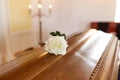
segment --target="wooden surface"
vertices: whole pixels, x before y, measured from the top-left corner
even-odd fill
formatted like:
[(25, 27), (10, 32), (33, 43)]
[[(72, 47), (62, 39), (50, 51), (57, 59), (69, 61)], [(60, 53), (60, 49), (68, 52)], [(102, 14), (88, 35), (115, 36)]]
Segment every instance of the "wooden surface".
[(72, 35), (67, 38), (69, 47), (67, 49), (67, 54), (63, 56), (61, 55), (56, 56), (52, 54), (50, 54), (41, 48), (30, 51), (28, 55), (27, 54), (20, 58), (10, 62), (10, 63), (0, 66), (0, 80), (117, 80), (118, 72), (118, 58), (119, 48), (118, 39), (110, 34), (107, 34), (100, 31), (97, 31), (93, 29), (87, 31), (82, 34), (76, 34)]

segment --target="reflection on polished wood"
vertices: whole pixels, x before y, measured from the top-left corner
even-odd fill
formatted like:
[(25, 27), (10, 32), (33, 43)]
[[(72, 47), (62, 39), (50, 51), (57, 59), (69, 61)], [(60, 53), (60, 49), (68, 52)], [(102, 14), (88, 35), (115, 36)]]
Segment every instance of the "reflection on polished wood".
[(67, 50), (67, 54), (63, 56), (61, 55), (57, 56), (48, 53), (44, 50), (42, 48), (33, 50), (26, 53), (29, 53), (29, 55), (25, 55), (4, 65), (0, 66), (0, 80), (117, 80), (118, 72), (119, 60), (118, 62), (119, 44), (118, 39), (110, 34), (104, 33), (100, 31), (97, 31), (93, 29), (92, 29), (80, 34), (75, 34), (67, 38), (69, 46)]

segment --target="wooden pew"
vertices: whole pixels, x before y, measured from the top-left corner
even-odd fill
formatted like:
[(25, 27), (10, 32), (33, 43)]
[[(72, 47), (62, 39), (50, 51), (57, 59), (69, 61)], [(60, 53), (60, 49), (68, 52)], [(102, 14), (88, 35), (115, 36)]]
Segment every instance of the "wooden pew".
[(105, 33), (101, 31), (98, 31), (94, 29), (90, 29), (92, 30), (88, 30), (81, 34), (82, 33), (79, 33), (69, 36), (67, 39), (69, 47), (67, 49), (67, 54), (63, 56), (61, 55), (56, 56), (47, 52), (42, 48), (33, 50), (29, 52), (26, 53), (30, 53), (25, 55), (4, 65), (0, 66), (0, 80), (117, 80), (118, 75), (119, 61), (118, 57), (119, 49), (119, 43), (118, 38), (110, 34)]
[(91, 22), (91, 26), (90, 24), (91, 28), (93, 28), (99, 30), (101, 30), (105, 32), (110, 33), (117, 36), (119, 40), (120, 38), (120, 23), (116, 22), (103, 22), (97, 21), (99, 22)]

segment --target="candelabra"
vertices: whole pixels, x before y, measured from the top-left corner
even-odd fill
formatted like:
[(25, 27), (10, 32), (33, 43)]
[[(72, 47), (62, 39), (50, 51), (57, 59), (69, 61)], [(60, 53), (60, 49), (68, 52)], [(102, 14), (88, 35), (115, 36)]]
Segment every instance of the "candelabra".
[[(34, 17), (34, 15), (39, 17), (39, 37), (40, 43), (38, 44), (43, 45), (42, 38), (42, 20), (41, 20), (43, 16), (50, 16), (52, 12), (52, 5), (50, 3), (48, 6), (48, 13), (49, 14), (45, 13), (42, 12), (43, 6), (41, 3), (41, 2), (40, 0), (37, 6), (38, 12), (38, 13), (33, 15)], [(31, 13), (32, 7), (29, 3), (28, 8), (30, 13)]]

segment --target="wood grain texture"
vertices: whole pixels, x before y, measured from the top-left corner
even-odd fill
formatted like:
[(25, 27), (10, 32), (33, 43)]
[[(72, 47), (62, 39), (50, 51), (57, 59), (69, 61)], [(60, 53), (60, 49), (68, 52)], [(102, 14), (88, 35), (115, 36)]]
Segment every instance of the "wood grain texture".
[[(0, 80), (117, 80), (118, 70), (118, 54), (119, 50), (118, 39), (115, 37), (109, 34), (104, 33), (100, 31), (97, 31), (93, 29), (92, 29), (80, 34), (75, 34), (71, 36), (70, 35), (67, 39), (69, 46), (67, 49), (67, 54), (63, 56), (61, 55), (56, 56), (52, 54), (50, 54), (43, 49), (37, 49), (29, 52), (29, 55), (25, 55), (19, 59), (17, 59), (5, 65), (0, 66)], [(12, 66), (16, 65), (17, 63), (17, 66), (13, 67)], [(20, 62), (21, 60), (21, 64), (16, 62)], [(5, 71), (3, 70), (8, 69)]]

